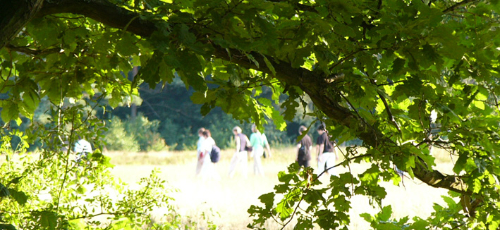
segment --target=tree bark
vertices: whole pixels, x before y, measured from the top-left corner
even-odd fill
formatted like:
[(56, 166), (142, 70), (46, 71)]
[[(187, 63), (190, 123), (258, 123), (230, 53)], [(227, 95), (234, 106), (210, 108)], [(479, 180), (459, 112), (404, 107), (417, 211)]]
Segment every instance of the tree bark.
[(7, 45), (13, 38), (17, 36), (27, 23), (38, 13), (42, 6), (43, 0), (0, 0), (0, 49)]

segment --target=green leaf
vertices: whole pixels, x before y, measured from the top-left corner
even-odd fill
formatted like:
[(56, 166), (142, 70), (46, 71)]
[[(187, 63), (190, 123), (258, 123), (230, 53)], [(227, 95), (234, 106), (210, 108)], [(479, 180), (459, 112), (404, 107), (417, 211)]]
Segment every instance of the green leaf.
[(8, 190), (10, 194), (10, 197), (14, 199), (18, 204), (23, 205), (27, 203), (28, 197), (24, 192), (9, 188)]
[(422, 53), (423, 51), (423, 58), (428, 60), (431, 61), (431, 64), (434, 63), (438, 62), (440, 59), (440, 58), (439, 54), (435, 51), (434, 47), (428, 44), (426, 44), (421, 48), (423, 48)]
[(189, 27), (185, 24), (181, 24), (179, 27), (179, 39), (180, 39), (182, 43), (190, 45), (195, 43), (196, 39), (195, 35), (189, 31)]
[(340, 23), (336, 25), (335, 24), (334, 31), (339, 34), (347, 37), (356, 37), (355, 31), (350, 27), (341, 23)]
[(265, 63), (267, 67), (271, 72), (273, 76), (276, 76), (276, 71), (273, 66), (271, 62), (269, 61), (265, 55), (262, 55), (264, 59)]
[(392, 67), (392, 75), (399, 75), (404, 66), (406, 61), (404, 59), (398, 58), (395, 60), (394, 61)]
[(4, 186), (4, 185), (0, 183), (0, 197), (8, 197), (10, 194), (8, 188)]
[(460, 154), (453, 168), (453, 172), (457, 173), (455, 174), (460, 174), (460, 173), (464, 168), (467, 162), (468, 156), (466, 154), (462, 153), (463, 154)]
[(316, 123), (312, 122), (311, 123), (303, 133), (297, 137), (296, 143), (299, 143), (302, 139), (303, 137), (309, 133), (309, 131), (311, 128), (311, 127)]
[(278, 174), (278, 178), (280, 182), (282, 182), (289, 183), (294, 176), (293, 174), (287, 174), (286, 172), (282, 171), (281, 170)]
[(272, 208), (273, 204), (274, 204), (274, 200), (275, 194), (271, 192), (271, 193), (264, 194), (259, 197), (259, 200), (263, 203), (265, 204), (266, 209), (268, 209)]
[(16, 230), (15, 226), (11, 224), (0, 224), (0, 230)]
[(11, 102), (13, 103), (7, 103), (2, 107), (1, 116), (2, 120), (5, 122), (9, 122), (9, 121), (17, 119), (19, 116), (19, 108), (17, 103)]
[(17, 177), (13, 179), (9, 182), (7, 186), (12, 185), (10, 184), (14, 184), (14, 185), (19, 183), (20, 181), (23, 177), (24, 176), (20, 176), (18, 177)]
[(121, 39), (120, 40), (116, 45), (116, 51), (122, 55), (125, 56), (130, 56), (134, 54), (138, 54), (140, 52), (136, 44), (135, 46), (135, 42), (137, 42), (137, 38), (134, 36), (128, 33), (124, 33)]
[(272, 111), (272, 116), (273, 122), (278, 130), (283, 131), (286, 129), (287, 125), (283, 117), (278, 110), (274, 109)]
[(293, 211), (293, 208), (290, 207), (289, 200), (288, 200), (285, 198), (277, 204), (276, 211), (277, 212), (279, 213), (280, 217), (282, 220), (287, 218), (290, 217)]
[(476, 177), (473, 181), (472, 186), (472, 192), (475, 193), (479, 193), (482, 188), (481, 180), (477, 178)]
[(387, 221), (391, 218), (392, 212), (392, 208), (389, 204), (388, 206), (383, 207), (381, 211), (377, 216), (379, 220), (383, 221)]
[(429, 228), (429, 222), (428, 222), (425, 220), (420, 219), (416, 221), (410, 225), (409, 229), (418, 230), (424, 230)]
[(39, 222), (42, 227), (47, 229), (50, 230), (55, 230), (57, 225), (57, 213), (56, 213), (52, 211), (42, 211), (38, 213), (40, 220), (40, 222)]
[[(250, 54), (245, 53), (245, 54), (249, 60), (250, 60), (258, 67), (256, 68), (261, 68), (258, 66), (260, 66), (257, 60)], [(266, 64), (267, 66), (267, 63)]]
[(78, 194), (85, 194), (86, 190), (86, 188), (82, 185), (78, 186), (78, 187), (76, 191)]
[(156, 84), (160, 79), (159, 72), (160, 62), (161, 64), (163, 59), (164, 53), (158, 50), (154, 52), (152, 57), (148, 60), (145, 66), (142, 66), (138, 73), (138, 74), (134, 80), (134, 82), (138, 81), (139, 78), (144, 80), (145, 82), (149, 84), (150, 87), (154, 89), (156, 85)]
[(361, 217), (366, 221), (370, 223), (374, 221), (374, 218), (368, 213), (363, 213), (358, 215)]

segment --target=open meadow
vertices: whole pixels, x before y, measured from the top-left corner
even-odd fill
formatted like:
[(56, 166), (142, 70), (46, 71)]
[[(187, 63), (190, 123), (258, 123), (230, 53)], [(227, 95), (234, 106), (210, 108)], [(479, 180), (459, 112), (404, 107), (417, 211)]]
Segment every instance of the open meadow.
[[(294, 148), (274, 149), (272, 158), (262, 159), (266, 175), (262, 177), (253, 175), (253, 161), (249, 160), (248, 165), (249, 175), (246, 180), (237, 173), (232, 179), (227, 176), (229, 165), (233, 152), (228, 150), (222, 151), (221, 160), (215, 167), (221, 178), (219, 181), (204, 181), (195, 177), (196, 157), (195, 151), (172, 152), (136, 153), (107, 152), (106, 155), (112, 157), (112, 163), (116, 165), (111, 172), (125, 182), (132, 185), (141, 178), (149, 175), (152, 169), (157, 168), (161, 170), (160, 177), (166, 180), (169, 185), (179, 191), (171, 194), (175, 199), (174, 206), (178, 213), (184, 218), (185, 222), (194, 222), (199, 223), (198, 229), (206, 229), (206, 222), (212, 222), (220, 229), (245, 229), (247, 224), (251, 222), (247, 210), (252, 204), (260, 205), (258, 197), (263, 194), (273, 191), (273, 187), (278, 183), (277, 172), (286, 170), (287, 166), (294, 161), (296, 152)], [(447, 194), (444, 189), (436, 189), (426, 185), (419, 181), (404, 178), (404, 186), (395, 186), (390, 182), (380, 182), (387, 190), (387, 196), (383, 201), (383, 205), (392, 205), (394, 218), (419, 216), (424, 218), (432, 213), (434, 203), (444, 204), (440, 197)], [(352, 198), (351, 223), (348, 229), (369, 229), (369, 224), (358, 215), (366, 212), (373, 213), (379, 212), (369, 206), (369, 199), (365, 197), (355, 196)], [(453, 166), (450, 158), (446, 152), (437, 150), (434, 154), (436, 158), (437, 168), (450, 174)], [(370, 164), (353, 164), (350, 169), (354, 173), (362, 173)], [(266, 227), (270, 229), (279, 229), (280, 225), (269, 220)], [(345, 168), (339, 168), (336, 172), (344, 172), (349, 170)], [(294, 225), (289, 225), (286, 229), (292, 229)], [(322, 181), (328, 180), (325, 176)]]

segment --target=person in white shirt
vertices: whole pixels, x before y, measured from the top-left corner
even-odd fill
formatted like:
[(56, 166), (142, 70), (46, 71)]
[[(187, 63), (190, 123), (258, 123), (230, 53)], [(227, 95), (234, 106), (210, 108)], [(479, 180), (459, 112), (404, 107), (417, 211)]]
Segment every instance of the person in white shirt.
[(200, 149), (199, 156), (199, 163), (197, 164), (201, 165), (200, 171), (198, 175), (203, 178), (208, 179), (219, 179), (220, 177), (215, 169), (214, 164), (211, 160), (210, 155), (210, 154), (213, 148), (216, 144), (214, 140), (211, 136), (210, 130), (206, 129), (202, 132), (202, 135), (204, 139), (201, 144)]
[(93, 151), (91, 145), (88, 141), (85, 140), (80, 138), (75, 144), (73, 150), (76, 154), (76, 158), (75, 160), (76, 162), (80, 162), (82, 159), (87, 157), (88, 153), (92, 153)]

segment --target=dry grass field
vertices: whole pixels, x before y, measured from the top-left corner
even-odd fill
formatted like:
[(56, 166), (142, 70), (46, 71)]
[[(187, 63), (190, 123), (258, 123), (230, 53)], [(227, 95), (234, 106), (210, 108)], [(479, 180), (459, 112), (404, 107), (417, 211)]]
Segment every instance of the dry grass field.
[[(277, 175), (279, 171), (283, 171), (295, 158), (295, 150), (291, 148), (275, 150), (272, 158), (262, 159), (266, 175), (262, 177), (253, 175), (253, 161), (248, 162), (249, 177), (245, 180), (238, 174), (233, 178), (228, 178), (227, 173), (233, 151), (222, 151), (221, 156), (221, 161), (216, 165), (216, 169), (222, 179), (218, 181), (204, 181), (195, 177), (196, 155), (195, 151), (189, 152), (128, 153), (111, 152), (105, 153), (112, 158), (112, 162), (115, 166), (112, 172), (124, 181), (130, 184), (135, 184), (140, 178), (148, 176), (152, 169), (157, 168), (161, 170), (160, 176), (167, 181), (170, 186), (175, 187), (179, 191), (170, 195), (176, 199), (174, 205), (178, 213), (182, 215), (185, 220), (200, 223), (199, 229), (205, 229), (203, 224), (210, 220), (221, 229), (244, 229), (251, 220), (246, 210), (253, 204), (259, 204), (258, 196), (273, 191), (273, 187), (278, 183)], [(387, 198), (383, 200), (383, 205), (392, 205), (393, 211), (393, 217), (398, 218), (409, 215), (411, 217), (416, 216), (427, 217), (433, 210), (433, 203), (443, 204), (440, 196), (446, 194), (445, 190), (432, 188), (416, 180), (405, 179), (405, 186), (395, 186), (390, 182), (382, 182), (388, 193)], [(369, 200), (365, 197), (356, 196), (352, 198), (351, 223), (349, 229), (369, 229), (369, 224), (358, 215), (365, 212), (372, 213), (378, 212), (369, 206)], [(453, 163), (444, 151), (435, 151), (439, 169), (450, 173)], [(367, 164), (361, 165), (352, 165), (351, 169), (353, 173), (362, 173), (369, 165)], [(279, 225), (270, 221), (267, 225), (267, 229), (280, 229)], [(346, 172), (346, 168), (339, 168), (337, 172)], [(288, 229), (292, 229), (291, 225)]]

